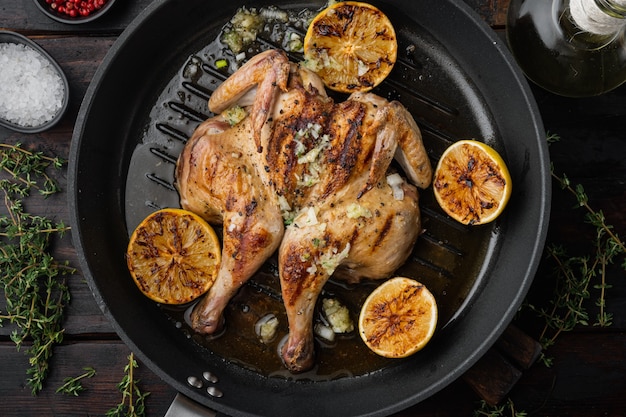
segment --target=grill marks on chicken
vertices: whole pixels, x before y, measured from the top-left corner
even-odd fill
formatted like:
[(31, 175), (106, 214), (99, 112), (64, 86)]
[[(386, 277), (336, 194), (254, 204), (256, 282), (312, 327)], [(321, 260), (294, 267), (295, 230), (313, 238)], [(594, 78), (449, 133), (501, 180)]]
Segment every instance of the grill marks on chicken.
[(359, 163), (359, 156), (365, 160), (371, 157), (368, 146), (361, 142), (367, 138), (361, 135), (360, 129), (363, 125), (363, 120), (365, 116), (365, 110), (358, 102), (347, 101), (337, 105), (326, 128), (331, 139), (326, 157), (327, 169), (327, 183), (321, 198), (326, 198), (346, 184), (352, 172)]
[(252, 134), (251, 119), (246, 119), (231, 129), (220, 116), (203, 123), (197, 128), (180, 155), (176, 171), (177, 185), (181, 199), (181, 206), (198, 214), (213, 224), (224, 224), (222, 259), (216, 282), (194, 310), (193, 319), (195, 331), (212, 334), (222, 326), (222, 310), (235, 293), (278, 247), (284, 228), (280, 211), (266, 209), (278, 205), (276, 195), (268, 185), (269, 180), (266, 171), (258, 169), (258, 154)]
[(388, 101), (369, 93), (352, 95), (346, 102), (336, 103), (326, 95), (323, 85), (315, 74), (288, 61), (284, 53), (272, 50), (255, 56), (216, 90), (208, 104), (215, 113), (236, 104), (248, 107), (249, 116), (231, 128), (220, 115), (208, 120), (199, 126), (179, 157), (176, 174), (182, 206), (224, 227), (222, 262), (215, 284), (192, 312), (192, 325), (196, 331), (211, 334), (220, 328), (223, 309), (236, 292), (277, 249), (282, 296), (289, 322), (289, 336), (281, 354), (286, 367), (294, 373), (313, 367), (314, 351), (312, 320), (317, 297), (330, 276), (353, 282), (366, 278), (376, 279), (387, 278), (406, 261), (421, 230), (417, 188), (405, 181), (398, 185), (402, 189), (403, 199), (394, 199), (394, 189), (386, 181), (391, 161), (396, 158), (413, 184), (423, 187), (430, 185), (432, 170), (415, 121), (400, 103)]
[[(296, 200), (303, 198), (304, 190), (298, 184), (299, 180), (306, 175), (307, 166), (298, 162), (298, 155), (310, 151), (316, 144), (316, 139), (308, 134), (302, 134), (298, 132), (307, 132), (311, 126), (326, 126), (330, 115), (333, 110), (333, 102), (327, 97), (318, 93), (316, 89), (307, 90), (299, 83), (292, 81), (289, 92), (281, 95), (277, 104), (279, 110), (275, 112), (272, 122), (271, 137), (268, 141), (265, 154), (265, 160), (272, 178), (272, 184), (278, 194), (289, 199)], [(290, 203), (297, 204), (295, 200)]]

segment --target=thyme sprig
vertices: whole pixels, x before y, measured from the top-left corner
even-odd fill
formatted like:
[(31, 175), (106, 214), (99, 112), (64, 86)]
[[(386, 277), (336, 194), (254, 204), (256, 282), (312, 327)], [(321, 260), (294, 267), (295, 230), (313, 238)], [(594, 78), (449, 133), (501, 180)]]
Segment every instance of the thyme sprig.
[[(49, 166), (59, 169), (65, 164), (65, 160), (59, 157), (51, 157), (46, 155), (42, 152), (33, 152), (22, 148), (20, 142), (14, 145), (8, 144), (0, 144), (0, 169), (9, 174), (16, 183), (11, 189), (23, 198), (27, 196), (32, 188), (38, 189), (42, 195), (50, 195), (60, 191), (57, 182), (46, 173)], [(43, 178), (43, 185), (37, 182)]]
[(524, 411), (516, 410), (515, 406), (512, 400), (509, 397), (504, 404), (495, 406), (489, 405), (486, 401), (482, 400), (480, 402), (479, 408), (473, 411), (473, 417), (526, 417), (529, 415)]
[(66, 161), (56, 157), (49, 157), (40, 152), (30, 152), (19, 145), (0, 144), (0, 188), (3, 198), (6, 214), (0, 215), (0, 280), (6, 303), (6, 312), (0, 311), (0, 327), (7, 321), (16, 326), (9, 336), (19, 350), (27, 339), (33, 342), (25, 351), (29, 355), (28, 384), (35, 395), (41, 390), (49, 369), (49, 363), (54, 345), (62, 342), (64, 330), (62, 326), (64, 310), (70, 299), (70, 292), (63, 276), (74, 272), (67, 262), (61, 263), (56, 261), (49, 251), (52, 235), (62, 236), (69, 228), (61, 222), (56, 223), (46, 217), (33, 215), (25, 211), (23, 201), (35, 188), (42, 196), (47, 197), (60, 191), (58, 184), (47, 172), (49, 167), (60, 169)]
[[(618, 257), (623, 256), (621, 267), (626, 270), (626, 246), (612, 226), (608, 224), (602, 211), (593, 209), (589, 204), (588, 197), (582, 185), (572, 183), (565, 174), (557, 175), (552, 165), (551, 172), (552, 176), (562, 188), (570, 193), (576, 201), (575, 208), (585, 209), (584, 221), (594, 228), (595, 236), (591, 243), (593, 247), (590, 253), (580, 256), (572, 256), (562, 244), (548, 244), (545, 250), (546, 256), (554, 265), (553, 273), (556, 283), (553, 297), (547, 308), (540, 308), (528, 303), (528, 308), (536, 313), (545, 323), (539, 339), (544, 351), (542, 359), (545, 365), (550, 366), (553, 360), (545, 355), (545, 351), (554, 344), (560, 334), (572, 330), (577, 326), (592, 326), (606, 327), (612, 324), (613, 315), (606, 311), (606, 291), (612, 287), (607, 281), (607, 268), (616, 262)], [(599, 308), (595, 318), (591, 319), (585, 301), (591, 298), (593, 293), (595, 305)], [(556, 134), (548, 135), (548, 142), (552, 143), (560, 139)]]
[(57, 389), (55, 393), (61, 393), (69, 395), (77, 396), (86, 389), (83, 386), (81, 381), (86, 378), (91, 378), (96, 375), (96, 370), (91, 367), (82, 368), (85, 372), (75, 377), (68, 377), (64, 379), (64, 384)]
[(109, 410), (106, 414), (107, 417), (141, 417), (145, 416), (145, 398), (151, 394), (149, 392), (143, 393), (138, 385), (140, 381), (134, 377), (134, 370), (138, 368), (138, 364), (134, 357), (132, 351), (128, 357), (128, 363), (124, 369), (124, 377), (117, 387), (122, 394), (122, 401), (116, 407)]
[[(584, 255), (572, 256), (563, 244), (553, 243), (546, 245), (544, 252), (547, 260), (553, 263), (552, 275), (555, 281), (553, 295), (548, 303), (548, 307), (539, 307), (526, 300), (522, 308), (526, 308), (535, 313), (544, 323), (539, 338), (542, 348), (541, 361), (548, 367), (552, 365), (553, 359), (545, 354), (548, 348), (553, 345), (561, 334), (572, 330), (578, 326), (591, 326), (607, 327), (612, 325), (612, 314), (606, 311), (606, 291), (612, 287), (607, 281), (607, 268), (622, 256), (621, 268), (626, 270), (626, 246), (612, 226), (608, 224), (602, 210), (596, 210), (590, 205), (588, 196), (581, 184), (573, 184), (565, 174), (557, 175), (552, 163), (551, 168), (551, 176), (562, 189), (567, 191), (574, 197), (575, 209), (584, 208), (584, 221), (594, 228), (595, 236), (592, 242), (592, 250)], [(509, 397), (502, 405), (490, 405), (483, 401), (479, 403), (478, 409), (474, 410), (474, 417), (498, 417), (502, 416), (525, 417), (528, 413), (517, 410)], [(585, 302), (592, 297), (592, 291), (596, 299), (594, 304), (599, 308), (595, 319), (591, 321)], [(557, 134), (547, 134), (548, 145), (561, 140)]]

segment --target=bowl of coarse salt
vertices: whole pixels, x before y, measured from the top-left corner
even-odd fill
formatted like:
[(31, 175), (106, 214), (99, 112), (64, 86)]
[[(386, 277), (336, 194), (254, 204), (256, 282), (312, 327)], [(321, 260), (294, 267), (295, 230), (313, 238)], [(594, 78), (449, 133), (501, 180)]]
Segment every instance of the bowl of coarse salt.
[(21, 133), (37, 133), (48, 129), (53, 126), (61, 119), (67, 108), (69, 97), (69, 88), (67, 79), (58, 63), (41, 47), (27, 37), (14, 32), (0, 30), (0, 125)]

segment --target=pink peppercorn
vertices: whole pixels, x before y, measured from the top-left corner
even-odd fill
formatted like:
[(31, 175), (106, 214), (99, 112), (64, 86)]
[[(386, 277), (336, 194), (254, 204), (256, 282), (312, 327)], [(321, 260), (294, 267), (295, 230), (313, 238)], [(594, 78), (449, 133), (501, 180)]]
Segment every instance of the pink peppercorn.
[(49, 4), (52, 10), (66, 15), (70, 17), (75, 17), (80, 16), (85, 17), (102, 8), (106, 4), (107, 0), (45, 0), (47, 4)]

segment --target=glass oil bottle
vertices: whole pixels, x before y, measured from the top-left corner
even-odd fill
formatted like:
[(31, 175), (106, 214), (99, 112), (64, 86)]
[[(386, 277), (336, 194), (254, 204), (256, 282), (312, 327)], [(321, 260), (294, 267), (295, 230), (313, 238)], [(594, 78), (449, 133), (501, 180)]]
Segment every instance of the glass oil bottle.
[(510, 48), (518, 63), (528, 78), (541, 87), (556, 94), (571, 97), (584, 97), (602, 94), (615, 88), (626, 81), (626, 0), (511, 0), (507, 20), (507, 40)]

